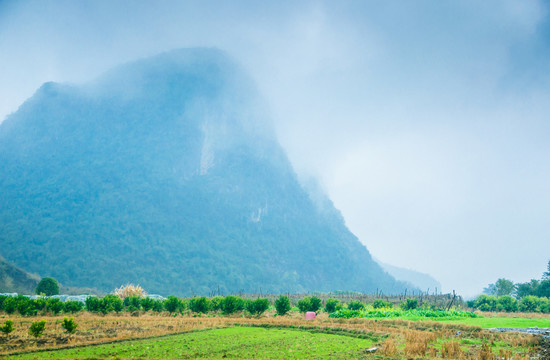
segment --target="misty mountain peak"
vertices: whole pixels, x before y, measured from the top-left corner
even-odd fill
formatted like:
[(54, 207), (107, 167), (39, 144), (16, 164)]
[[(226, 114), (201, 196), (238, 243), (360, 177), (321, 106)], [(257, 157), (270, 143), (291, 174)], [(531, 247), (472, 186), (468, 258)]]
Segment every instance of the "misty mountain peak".
[(0, 127), (0, 216), (2, 228), (0, 243), (5, 258), (30, 271), (52, 275), (65, 284), (110, 290), (127, 282), (139, 283), (151, 291), (166, 294), (206, 294), (215, 287), (227, 292), (264, 290), (273, 292), (346, 289), (368, 291), (383, 289), (387, 293), (403, 287), (373, 262), (368, 251), (346, 227), (339, 213), (327, 198), (310, 196), (300, 184), (283, 150), (277, 141), (260, 94), (245, 71), (223, 52), (215, 49), (196, 48), (177, 50), (118, 66), (88, 84), (78, 85), (47, 83)]

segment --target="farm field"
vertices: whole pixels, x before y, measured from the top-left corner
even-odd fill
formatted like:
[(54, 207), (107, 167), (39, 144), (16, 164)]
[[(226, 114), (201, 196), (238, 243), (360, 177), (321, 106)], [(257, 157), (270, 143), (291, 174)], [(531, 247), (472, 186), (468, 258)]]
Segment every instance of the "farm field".
[[(416, 321), (401, 319), (329, 318), (324, 312), (313, 321), (305, 321), (302, 314), (292, 311), (289, 316), (275, 316), (271, 310), (261, 317), (245, 316), (241, 314), (226, 316), (212, 314), (199, 316), (185, 315), (174, 316), (143, 314), (139, 316), (123, 315), (97, 315), (84, 312), (73, 317), (79, 327), (75, 334), (67, 334), (60, 329), (63, 316), (40, 316), (32, 317), (12, 316), (0, 318), (0, 323), (11, 318), (16, 329), (9, 337), (0, 336), (0, 358), (20, 359), (65, 358), (223, 358), (263, 358), (267, 359), (298, 358), (353, 358), (376, 359), (440, 358), (488, 359), (498, 355), (506, 359), (526, 359), (538, 352), (538, 337), (513, 333), (502, 334), (483, 330), (485, 324), (492, 328), (497, 321), (500, 327), (521, 327), (510, 324), (520, 321), (525, 325), (530, 321), (538, 321), (545, 325), (549, 317), (532, 318), (487, 317), (462, 320)], [(35, 339), (28, 335), (28, 330), (32, 322), (42, 318), (48, 322), (43, 336)], [(376, 352), (366, 352), (373, 347), (379, 348)], [(463, 323), (473, 321), (479, 321), (479, 324)]]
[(279, 358), (283, 354), (286, 359), (294, 359), (315, 358), (319, 359), (332, 358), (356, 358), (364, 353), (364, 349), (372, 345), (372, 341), (358, 338), (288, 329), (249, 327), (232, 327), (230, 328), (208, 330), (144, 340), (139, 340), (49, 352), (35, 353), (13, 357), (17, 359), (63, 359), (67, 358), (76, 359), (99, 358), (160, 358), (164, 359), (205, 358), (215, 359), (228, 358)]

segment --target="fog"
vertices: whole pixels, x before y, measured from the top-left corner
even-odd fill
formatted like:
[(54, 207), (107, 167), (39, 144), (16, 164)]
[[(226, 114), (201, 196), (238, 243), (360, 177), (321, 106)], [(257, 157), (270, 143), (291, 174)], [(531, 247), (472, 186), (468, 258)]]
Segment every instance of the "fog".
[(445, 290), (472, 296), (502, 276), (517, 282), (540, 277), (550, 259), (550, 4), (542, 1), (345, 1), (34, 1), (0, 1), (0, 120), (12, 112), (45, 81), (81, 83), (89, 81), (115, 65), (175, 48), (195, 46), (214, 46), (226, 51), (249, 71), (264, 96), (281, 142), (301, 179), (317, 178), (346, 220), (351, 231), (383, 262), (429, 273), (441, 282)]

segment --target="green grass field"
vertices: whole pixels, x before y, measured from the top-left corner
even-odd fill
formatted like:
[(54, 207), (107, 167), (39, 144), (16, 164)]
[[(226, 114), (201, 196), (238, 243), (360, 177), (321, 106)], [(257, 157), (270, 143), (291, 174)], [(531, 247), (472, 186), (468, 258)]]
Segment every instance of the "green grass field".
[(310, 358), (321, 359), (332, 359), (359, 358), (366, 354), (363, 352), (374, 344), (371, 340), (352, 337), (286, 329), (274, 329), (255, 327), (231, 327), (233, 328), (217, 329), (151, 339), (122, 342), (110, 344), (44, 352), (32, 353), (10, 357), (10, 359), (104, 359), (155, 358), (170, 359), (201, 358), (216, 359), (231, 358), (298, 359)]
[(516, 317), (518, 318), (510, 317), (482, 317), (478, 318), (449, 319), (435, 319), (433, 320), (457, 324), (461, 324), (478, 326), (485, 329), (490, 328), (526, 328), (531, 327), (550, 328), (550, 318), (530, 318)]

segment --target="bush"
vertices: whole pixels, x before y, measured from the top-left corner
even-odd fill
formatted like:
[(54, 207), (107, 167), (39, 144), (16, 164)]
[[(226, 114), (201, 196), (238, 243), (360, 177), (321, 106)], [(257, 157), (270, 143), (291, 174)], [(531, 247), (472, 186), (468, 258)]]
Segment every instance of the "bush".
[(5, 324), (1, 327), (0, 326), (0, 331), (7, 335), (12, 332), (14, 331), (13, 322), (12, 320), (7, 320), (3, 323)]
[(224, 298), (221, 303), (221, 308), (223, 313), (226, 314), (232, 314), (238, 311), (242, 311), (244, 308), (245, 303), (243, 299), (235, 296), (229, 295)]
[(73, 317), (70, 318), (64, 317), (63, 321), (62, 326), (65, 330), (67, 333), (71, 334), (75, 332), (78, 325), (76, 323), (73, 318)]
[(539, 308), (540, 312), (547, 314), (550, 313), (550, 299), (543, 297), (544, 298), (539, 298)]
[(84, 305), (79, 301), (78, 301), (69, 300), (64, 303), (64, 311), (67, 313), (77, 313), (83, 309)]
[(210, 298), (211, 304), (211, 309), (212, 311), (216, 311), (221, 310), (221, 304), (223, 299), (224, 298), (220, 296), (216, 296), (211, 299)]
[(154, 299), (153, 304), (152, 310), (155, 312), (159, 312), (159, 313), (163, 311), (164, 309), (164, 304), (163, 300), (158, 299)]
[(514, 298), (508, 295), (507, 295), (497, 298), (497, 302), (496, 307), (497, 311), (514, 312), (518, 311), (518, 301)]
[(164, 307), (170, 314), (182, 311), (184, 308), (183, 301), (175, 296), (169, 296), (168, 298), (164, 300)]
[(9, 298), (8, 296), (4, 295), (0, 295), (0, 311), (3, 311), (4, 309), (4, 304), (5, 300)]
[(8, 314), (13, 314), (17, 309), (17, 301), (12, 297), (8, 297), (8, 298), (4, 300), (3, 305), (4, 311)]
[(132, 296), (124, 298), (123, 303), (124, 306), (126, 311), (131, 312), (135, 312), (141, 310), (141, 301), (140, 297), (136, 296)]
[(374, 309), (389, 308), (393, 308), (393, 303), (391, 303), (391, 302), (379, 299), (375, 299), (377, 300), (374, 300), (373, 307)]
[(58, 314), (64, 310), (64, 306), (63, 302), (60, 301), (60, 299), (54, 298), (50, 298), (46, 300), (46, 310), (50, 312), (54, 315)]
[(122, 311), (124, 307), (123, 302), (118, 296), (111, 294), (109, 294), (105, 296), (100, 300), (100, 307), (99, 311), (104, 314), (106, 314), (114, 311), (118, 313)]
[(496, 309), (496, 303), (497, 299), (493, 296), (483, 294), (479, 296), (475, 300), (474, 304), (474, 308), (478, 309), (482, 311), (495, 311)]
[(279, 316), (283, 316), (287, 314), (290, 310), (291, 309), (289, 297), (281, 295), (275, 302), (275, 305), (276, 311)]
[(35, 337), (40, 337), (43, 333), (45, 329), (46, 320), (42, 320), (40, 321), (33, 321), (29, 329), (29, 334)]
[(199, 313), (205, 313), (205, 315), (209, 311), (211, 306), (210, 301), (208, 298), (204, 297), (195, 297), (189, 300), (189, 308), (192, 312)]
[(32, 316), (36, 315), (37, 311), (34, 301), (21, 295), (18, 296), (14, 298), (16, 308), (19, 313), (24, 316)]
[(49, 296), (58, 295), (59, 293), (59, 286), (58, 282), (54, 279), (50, 277), (46, 277), (41, 279), (35, 290), (35, 293), (39, 295), (42, 294)]
[(253, 300), (249, 300), (246, 304), (246, 310), (251, 314), (259, 316), (262, 314), (269, 308), (270, 304), (269, 300), (264, 298), (260, 298)]
[(155, 302), (155, 300), (151, 298), (147, 297), (144, 297), (140, 299), (140, 305), (143, 310), (146, 311), (152, 310), (154, 306)]
[(413, 310), (418, 308), (418, 300), (416, 299), (407, 299), (401, 304), (401, 308), (406, 311), (409, 310)]
[(361, 301), (357, 300), (352, 300), (347, 304), (347, 308), (350, 310), (360, 311), (365, 309), (365, 306)]
[(329, 314), (341, 309), (342, 307), (342, 305), (338, 299), (336, 299), (330, 298), (326, 300), (325, 307), (325, 312), (329, 313)]
[(99, 312), (101, 307), (101, 302), (99, 298), (94, 296), (89, 296), (85, 301), (85, 307), (88, 312)]
[(525, 312), (537, 312), (539, 309), (539, 305), (540, 301), (538, 297), (530, 295), (529, 295), (522, 298), (520, 303), (519, 306), (520, 311)]
[(311, 303), (311, 301), (309, 297), (304, 297), (298, 301), (297, 306), (300, 312), (303, 313), (310, 311)]
[(315, 296), (314, 296), (310, 298), (310, 306), (309, 311), (317, 312), (321, 309), (322, 305), (322, 303), (321, 299)]

